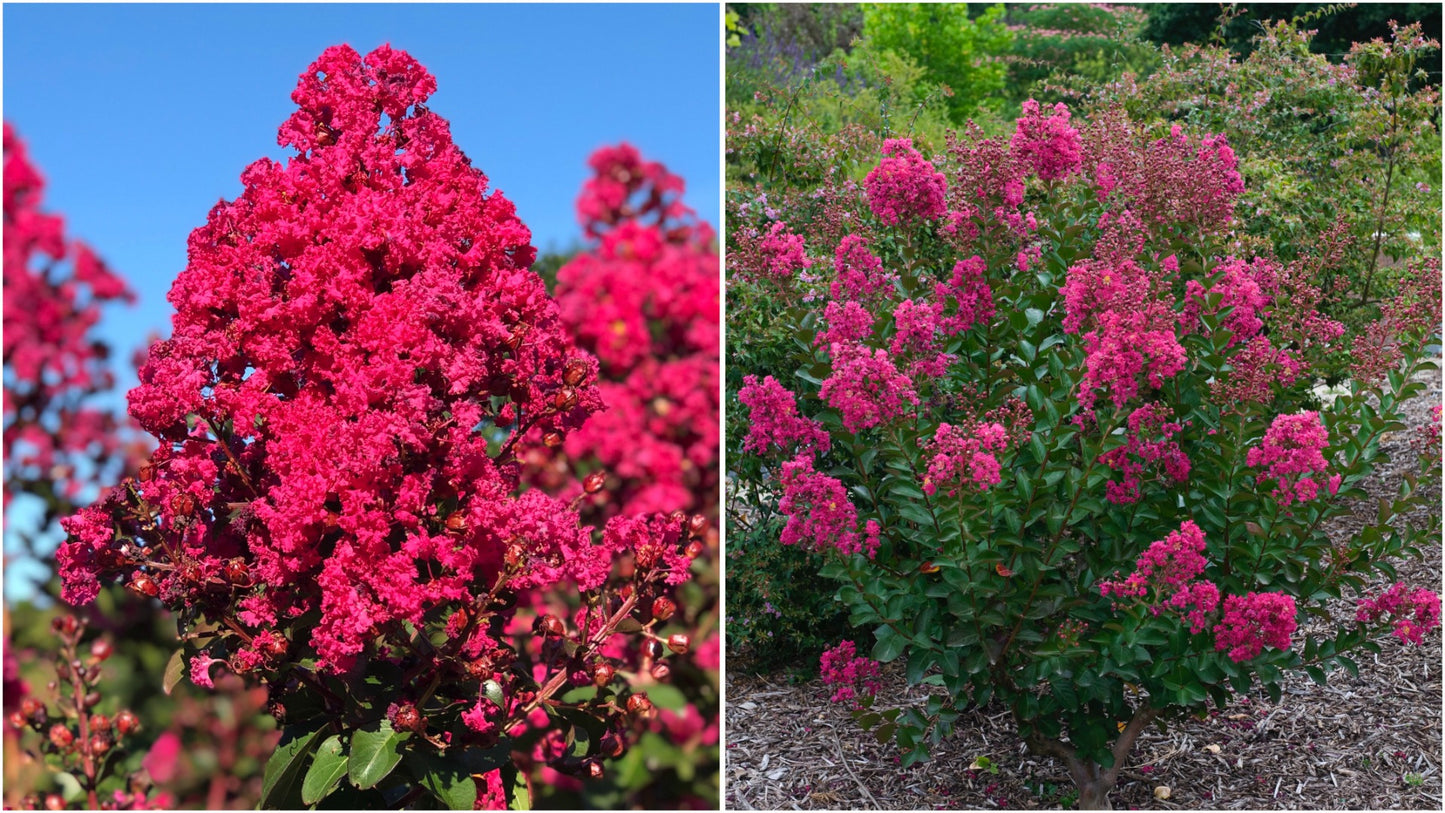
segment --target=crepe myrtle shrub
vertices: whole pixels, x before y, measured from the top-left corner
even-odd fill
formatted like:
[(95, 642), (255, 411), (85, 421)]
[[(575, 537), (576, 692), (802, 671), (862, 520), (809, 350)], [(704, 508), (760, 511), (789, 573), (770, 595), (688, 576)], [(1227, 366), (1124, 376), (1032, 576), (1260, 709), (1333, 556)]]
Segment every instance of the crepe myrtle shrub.
[[(1233, 204), (1244, 188), (1225, 139), (1172, 128), (1148, 133), (1117, 111), (1077, 122), (1066, 108), (1026, 103), (1013, 136), (994, 141), (971, 127), (931, 157), (904, 140), (887, 140), (852, 209), (846, 237), (809, 243), (812, 223), (784, 225), (801, 239), (737, 261), (763, 268), (770, 251), (811, 272), (768, 276), (791, 303), (795, 375), (747, 380), (738, 397), (750, 420), (744, 451), (766, 460), (780, 487), (781, 543), (821, 551), (854, 627), (873, 630), (872, 655), (834, 650), (821, 663), (863, 725), (897, 742), (908, 765), (928, 756), (969, 704), (999, 703), (1011, 711), (1023, 740), (1036, 752), (1061, 758), (1079, 788), (1081, 807), (1101, 807), (1144, 727), (1226, 704), (1257, 682), (1277, 702), (1286, 670), (1298, 670), (1323, 683), (1333, 667), (1357, 668), (1349, 654), (1391, 634), (1414, 644), (1439, 624), (1438, 596), (1394, 581), (1393, 558), (1417, 553), (1440, 532), (1395, 519), (1441, 496), (1419, 490), (1413, 473), (1379, 503), (1376, 518), (1346, 539), (1333, 539), (1324, 526), (1366, 495), (1361, 483), (1385, 461), (1381, 436), (1402, 429), (1400, 403), (1424, 388), (1416, 379), (1440, 325), (1439, 261), (1417, 261), (1366, 341), (1342, 344), (1339, 325), (1316, 312), (1324, 254), (1283, 265), (1265, 256), (1235, 257), (1218, 251), (1236, 222)], [(1353, 366), (1349, 392), (1321, 411), (1279, 412), (1272, 396), (1327, 354), (1347, 354)], [(908, 682), (942, 687), (918, 707), (872, 709), (873, 662), (902, 661)], [(1328, 601), (1342, 598), (1356, 607), (1343, 613)], [(736, 228), (772, 231), (761, 219)]]
[[(296, 152), (283, 164), (262, 158), (244, 170), (241, 197), (218, 203), (189, 239), (188, 264), (172, 286), (173, 337), (152, 347), (129, 399), (130, 414), (160, 445), (139, 472), (63, 523), (70, 536), (57, 555), (67, 603), (93, 601), (102, 582), (118, 580), (176, 612), (183, 645), (164, 676), (207, 687), (227, 669), (268, 688), (284, 737), (266, 767), (261, 806), (297, 807), (322, 801), (357, 807), (439, 804), (464, 808), (526, 805), (529, 791), (518, 765), (539, 755), (558, 769), (595, 779), (624, 750), (653, 707), (645, 693), (633, 691), (629, 654), (640, 647), (663, 659), (689, 650), (686, 632), (657, 638), (653, 610), (688, 574), (706, 521), (682, 514), (611, 515), (600, 530), (579, 522), (580, 489), (569, 498), (521, 488), (517, 441), (531, 431), (555, 447), (600, 408), (596, 359), (576, 349), (536, 274), (529, 231), (451, 140), (448, 123), (426, 107), (436, 80), (408, 54), (383, 46), (365, 56), (336, 45), (302, 73), (278, 141)], [(562, 703), (564, 691), (594, 686), (586, 699)]]

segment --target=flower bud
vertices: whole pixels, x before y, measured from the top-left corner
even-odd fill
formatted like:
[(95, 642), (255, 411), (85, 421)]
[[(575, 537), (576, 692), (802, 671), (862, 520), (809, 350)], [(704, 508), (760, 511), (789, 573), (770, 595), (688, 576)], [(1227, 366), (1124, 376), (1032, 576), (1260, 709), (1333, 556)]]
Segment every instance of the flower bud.
[(609, 758), (618, 758), (626, 751), (626, 744), (622, 737), (615, 732), (610, 731), (604, 735), (601, 740), (601, 753)]
[(129, 710), (123, 710), (117, 716), (115, 722), (116, 728), (120, 735), (125, 736), (138, 731), (140, 727), (140, 722), (137, 716)]
[(700, 514), (694, 514), (690, 519), (688, 525), (689, 535), (695, 538), (700, 537), (707, 531), (707, 521), (706, 517)]
[(18, 711), (14, 711), (9, 714), (7, 720), (10, 726), (16, 730), (20, 730), (26, 727), (27, 722), (24, 716)]
[(674, 510), (669, 516), (669, 520), (671, 524), (681, 527), (689, 520), (686, 513), (680, 510)]
[(667, 680), (670, 675), (670, 667), (665, 661), (659, 661), (652, 666), (650, 673), (653, 679), (660, 682)]
[(48, 737), (51, 743), (58, 749), (65, 749), (71, 746), (74, 738), (73, 734), (65, 724), (57, 723), (51, 727), (48, 733)]
[(690, 639), (688, 635), (677, 633), (669, 637), (667, 643), (668, 648), (674, 653), (680, 655), (686, 654), (689, 650), (690, 646)]
[(595, 471), (590, 474), (584, 479), (583, 484), (584, 491), (588, 494), (595, 494), (602, 490), (604, 486), (606, 477), (606, 473), (602, 471)]
[(589, 759), (585, 761), (585, 768), (588, 778), (595, 780), (601, 780), (604, 774), (604, 770), (600, 762), (594, 759)]
[(704, 550), (704, 545), (698, 541), (692, 541), (685, 547), (684, 554), (690, 560), (699, 558)]
[(102, 714), (95, 714), (90, 717), (90, 724), (93, 731), (99, 731), (103, 732), (110, 730), (111, 722), (108, 717)]
[(97, 705), (98, 705), (101, 700), (101, 694), (97, 691), (92, 691), (86, 695), (83, 701), (83, 705), (87, 708), (92, 708)]
[(230, 583), (234, 585), (242, 585), (249, 582), (249, 568), (243, 559), (237, 558), (233, 558), (227, 562), (223, 568), (223, 577)]
[(77, 620), (74, 616), (66, 615), (55, 617), (52, 622), (52, 627), (55, 632), (67, 636), (74, 635), (78, 628), (79, 624)]
[(101, 668), (99, 664), (94, 664), (85, 670), (83, 674), (83, 679), (86, 684), (94, 684), (98, 679), (101, 673)]
[(147, 576), (142, 575), (137, 577), (130, 582), (128, 586), (130, 589), (140, 594), (150, 597), (156, 597), (159, 593), (159, 588), (152, 579)]
[(455, 511), (448, 516), (445, 522), (446, 529), (450, 532), (457, 533), (463, 532), (468, 528), (468, 523), (465, 514), (459, 511)]
[(414, 705), (407, 703), (397, 708), (392, 716), (392, 725), (395, 730), (406, 732), (420, 732), (425, 730), (426, 724), (424, 718)]
[(553, 407), (559, 411), (564, 411), (569, 410), (577, 405), (578, 399), (576, 391), (570, 387), (564, 387), (555, 394), (553, 400)]
[(564, 440), (563, 436), (560, 432), (552, 431), (545, 434), (543, 438), (543, 444), (549, 448), (557, 448), (561, 446)]
[(644, 646), (644, 650), (647, 657), (654, 660), (661, 658), (664, 654), (664, 646), (659, 640), (648, 640)]
[(45, 808), (52, 811), (65, 810), (65, 801), (61, 795), (52, 793), (47, 795), (44, 800)]
[(654, 706), (646, 694), (638, 692), (631, 695), (628, 699), (626, 705), (628, 712), (644, 718), (650, 717), (654, 709)]
[(101, 734), (91, 735), (89, 743), (91, 753), (98, 756), (106, 753), (110, 748), (111, 744), (108, 736)]
[(188, 493), (183, 492), (177, 494), (171, 499), (170, 504), (171, 511), (176, 515), (182, 517), (188, 517), (195, 513), (196, 507), (195, 499)]
[(659, 621), (666, 621), (672, 617), (675, 611), (676, 607), (675, 603), (669, 598), (660, 596), (654, 599), (651, 606), (651, 613), (653, 618)]
[(575, 387), (582, 383), (586, 376), (587, 370), (587, 366), (585, 362), (579, 359), (573, 359), (568, 361), (564, 369), (563, 376), (564, 383), (570, 387)]
[(32, 719), (46, 716), (46, 711), (45, 704), (36, 698), (28, 697), (22, 701), (19, 712), (23, 718)]
[(566, 632), (564, 624), (557, 616), (550, 614), (546, 614), (539, 619), (539, 628), (544, 635), (555, 636), (563, 636)]
[(101, 638), (95, 640), (92, 644), (90, 650), (92, 657), (99, 661), (103, 661), (109, 658), (113, 651), (112, 645), (107, 639)]
[(56, 672), (60, 680), (65, 681), (70, 680), (73, 674), (69, 663), (65, 661), (56, 661)]
[(615, 675), (615, 671), (613, 667), (605, 663), (599, 663), (594, 668), (592, 672), (592, 680), (593, 684), (600, 688), (607, 686), (612, 680)]

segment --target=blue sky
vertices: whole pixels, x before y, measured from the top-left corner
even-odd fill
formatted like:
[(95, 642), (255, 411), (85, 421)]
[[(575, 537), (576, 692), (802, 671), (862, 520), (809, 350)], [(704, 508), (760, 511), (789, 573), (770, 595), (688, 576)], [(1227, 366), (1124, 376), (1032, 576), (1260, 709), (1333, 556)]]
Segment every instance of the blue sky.
[[(264, 155), (282, 161), (288, 154), (276, 145), (276, 130), (295, 108), (289, 97), (298, 76), (328, 46), (344, 42), (364, 53), (383, 43), (408, 51), (438, 78), (430, 109), (450, 120), (456, 143), (517, 207), (540, 250), (565, 249), (580, 236), (572, 205), (587, 172), (585, 160), (595, 147), (625, 139), (687, 180), (687, 201), (715, 226), (719, 215), (719, 34), (717, 5), (107, 5), (6, 5), (3, 10), (3, 114), (25, 141), (46, 182), (46, 208), (65, 215), (69, 236), (87, 241), (133, 286), (140, 299), (136, 307), (109, 310), (100, 332), (125, 360), (152, 330), (169, 335), (168, 288), (185, 263), (186, 238), (218, 200), (239, 195), (241, 169)], [(133, 372), (124, 363), (117, 369), (121, 392), (134, 384)]]

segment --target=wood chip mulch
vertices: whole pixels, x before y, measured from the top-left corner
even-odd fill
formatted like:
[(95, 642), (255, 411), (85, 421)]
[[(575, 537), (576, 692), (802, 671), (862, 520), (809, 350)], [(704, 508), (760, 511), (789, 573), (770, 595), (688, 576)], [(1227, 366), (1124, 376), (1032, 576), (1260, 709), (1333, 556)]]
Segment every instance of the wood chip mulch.
[[(1358, 652), (1359, 678), (1338, 670), (1320, 687), (1303, 675), (1288, 674), (1283, 699), (1276, 705), (1258, 690), (1202, 720), (1171, 721), (1166, 734), (1152, 728), (1141, 737), (1110, 799), (1116, 809), (1442, 809), (1442, 637), (1435, 629), (1418, 648), (1387, 638), (1379, 655)], [(894, 743), (881, 744), (856, 724), (845, 706), (829, 702), (831, 691), (816, 680), (796, 685), (783, 676), (749, 674), (741, 659), (731, 659), (726, 680), (726, 808), (731, 809), (907, 809), (1054, 808), (1074, 806), (1073, 785), (1059, 760), (1031, 755), (1018, 738), (1007, 710), (994, 705), (960, 716), (954, 735), (935, 750), (933, 760), (902, 770)], [(1427, 391), (1408, 405), (1410, 430), (1385, 439), (1392, 452), (1402, 450), (1415, 426), (1424, 425), (1429, 407), (1442, 402), (1439, 371), (1429, 374)], [(1423, 559), (1399, 562), (1401, 581), (1440, 590), (1442, 550), (1432, 545)], [(906, 685), (900, 668), (887, 668), (875, 709), (915, 703), (927, 690)], [(1367, 487), (1373, 494), (1391, 494), (1411, 456), (1405, 452), (1396, 468), (1378, 473)], [(1343, 534), (1353, 531), (1376, 511), (1373, 500), (1331, 530)], [(1423, 513), (1403, 521), (1439, 523)], [(994, 770), (974, 767), (984, 757)]]

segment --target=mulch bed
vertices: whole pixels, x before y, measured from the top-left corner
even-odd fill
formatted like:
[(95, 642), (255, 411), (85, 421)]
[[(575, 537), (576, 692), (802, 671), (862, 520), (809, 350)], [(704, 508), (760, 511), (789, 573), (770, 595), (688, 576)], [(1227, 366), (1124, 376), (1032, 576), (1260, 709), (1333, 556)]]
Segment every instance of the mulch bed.
[[(1437, 629), (1417, 648), (1387, 638), (1379, 655), (1358, 652), (1359, 677), (1342, 670), (1331, 674), (1328, 686), (1319, 686), (1302, 674), (1288, 674), (1283, 699), (1275, 705), (1259, 690), (1202, 720), (1171, 721), (1166, 734), (1152, 728), (1141, 737), (1110, 799), (1116, 809), (1442, 809), (1442, 638)], [(1027, 753), (1006, 710), (994, 705), (960, 716), (954, 735), (936, 749), (932, 761), (903, 770), (893, 743), (881, 744), (855, 724), (846, 707), (829, 702), (831, 691), (816, 680), (793, 684), (787, 677), (749, 674), (745, 662), (733, 658), (726, 679), (726, 806), (730, 809), (860, 809), (1053, 808), (1073, 806), (1072, 782), (1060, 761)], [(1400, 580), (1438, 590), (1441, 583), (1441, 549), (1432, 545), (1423, 559), (1399, 562)], [(912, 704), (926, 694), (924, 687), (907, 687), (900, 668), (888, 668), (875, 708)], [(1424, 424), (1430, 405), (1442, 403), (1440, 374), (1427, 377), (1428, 391), (1408, 405), (1410, 428)], [(1367, 488), (1374, 494), (1391, 494), (1412, 457), (1405, 451), (1393, 468), (1377, 473)], [(1371, 500), (1330, 529), (1348, 535), (1375, 514)], [(1384, 441), (1393, 453), (1409, 443), (1402, 431)], [(1422, 513), (1402, 521), (1430, 522)], [(982, 756), (994, 770), (975, 767)], [(1351, 602), (1339, 606), (1349, 618)]]

